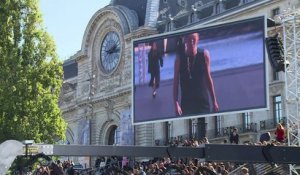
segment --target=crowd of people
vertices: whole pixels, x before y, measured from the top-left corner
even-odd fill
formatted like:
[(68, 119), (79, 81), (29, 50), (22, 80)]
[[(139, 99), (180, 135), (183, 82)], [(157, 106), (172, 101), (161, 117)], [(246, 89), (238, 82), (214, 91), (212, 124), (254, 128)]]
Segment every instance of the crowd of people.
[(163, 175), (170, 174), (174, 175), (178, 174), (191, 175), (227, 175), (231, 171), (235, 169), (238, 165), (233, 163), (215, 162), (201, 162), (196, 158), (184, 158), (172, 159), (168, 157), (163, 158), (155, 158), (150, 160), (146, 162), (140, 162), (134, 161), (132, 165), (127, 164), (121, 168), (117, 165), (111, 165), (106, 167), (105, 170), (102, 170), (102, 174), (115, 174), (120, 173), (118, 174), (137, 175)]
[(74, 162), (71, 160), (64, 161), (62, 162), (59, 160), (58, 159), (55, 163), (53, 162), (49, 165), (43, 165), (37, 164), (35, 169), (32, 174), (31, 172), (30, 174), (35, 175), (75, 175), (80, 173), (74, 169)]
[[(240, 167), (239, 175), (249, 175), (250, 170), (246, 167), (241, 168), (241, 164), (229, 162), (203, 162), (196, 158), (180, 157), (182, 158), (162, 157), (154, 158), (148, 161), (141, 162), (135, 161), (122, 162), (122, 158), (114, 157), (98, 159), (96, 167), (99, 173), (107, 175), (112, 174), (144, 175), (163, 175), (167, 174), (202, 175), (226, 175)], [(277, 145), (281, 145), (286, 144), (286, 132), (284, 127), (279, 123), (273, 135), (268, 132), (263, 135), (257, 142), (253, 143), (249, 142), (245, 143), (240, 143), (239, 133), (237, 128), (233, 128), (228, 138), (224, 140), (223, 144), (237, 144), (260, 145), (266, 145), (270, 144)], [(74, 163), (71, 161), (62, 161), (64, 162), (57, 161), (54, 166), (46, 166), (38, 165), (32, 174), (37, 175), (54, 175), (62, 172), (65, 175), (73, 175), (77, 174), (73, 167)], [(209, 139), (205, 137), (201, 139), (174, 139), (169, 142), (168, 146), (177, 147), (198, 147), (202, 144), (209, 144)], [(106, 162), (104, 167), (99, 166), (102, 161)]]
[[(124, 166), (122, 170), (123, 174), (135, 175), (170, 174), (198, 175), (226, 175), (240, 167), (239, 175), (249, 175), (250, 171), (248, 167), (241, 167), (242, 165), (238, 163), (220, 162), (202, 162), (195, 158), (178, 158), (174, 159), (167, 157), (162, 158), (155, 158), (146, 162), (135, 162), (130, 166)], [(223, 144), (236, 144), (259, 145), (266, 145), (270, 144), (275, 145), (285, 145), (287, 140), (285, 128), (279, 123), (275, 131), (272, 136), (269, 131), (267, 133), (268, 137), (260, 139), (256, 142), (251, 142), (241, 143), (239, 134), (237, 128), (233, 128), (228, 138), (224, 140)], [(203, 144), (209, 144), (207, 137), (200, 139), (185, 139), (181, 140), (177, 139), (170, 141), (169, 146), (186, 147), (197, 147)]]

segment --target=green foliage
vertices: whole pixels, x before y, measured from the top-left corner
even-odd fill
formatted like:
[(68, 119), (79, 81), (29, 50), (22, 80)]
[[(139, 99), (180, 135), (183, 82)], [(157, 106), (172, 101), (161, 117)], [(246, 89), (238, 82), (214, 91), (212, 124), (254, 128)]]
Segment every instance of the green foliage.
[(0, 97), (0, 143), (9, 139), (20, 140), (33, 139), (37, 143), (43, 142), (46, 143), (53, 143), (58, 140), (65, 139), (66, 124), (63, 119), (58, 103), (62, 82), (63, 73), (62, 64), (58, 59), (56, 52), (55, 44), (42, 25), (42, 20), (38, 5), (38, 0), (6, 0), (0, 2)]

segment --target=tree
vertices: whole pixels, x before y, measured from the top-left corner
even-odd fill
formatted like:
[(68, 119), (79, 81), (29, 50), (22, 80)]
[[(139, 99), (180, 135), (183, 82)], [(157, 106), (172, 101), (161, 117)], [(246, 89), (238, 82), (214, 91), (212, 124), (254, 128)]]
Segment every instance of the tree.
[(37, 143), (53, 143), (58, 140), (65, 139), (66, 124), (62, 116), (58, 103), (63, 77), (62, 62), (58, 60), (55, 45), (53, 40), (46, 31), (42, 24), (42, 17), (39, 11), (39, 4), (38, 0), (5, 0), (0, 2), (0, 83), (0, 143), (9, 139), (20, 140), (20, 141), (28, 139), (33, 140)]

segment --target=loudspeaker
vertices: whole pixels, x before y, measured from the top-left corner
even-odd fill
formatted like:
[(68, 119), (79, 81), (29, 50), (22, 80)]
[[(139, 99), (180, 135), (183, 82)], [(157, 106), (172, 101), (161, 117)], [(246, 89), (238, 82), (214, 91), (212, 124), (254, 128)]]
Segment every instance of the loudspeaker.
[(276, 36), (266, 38), (266, 47), (270, 62), (273, 69), (277, 72), (281, 71), (285, 71), (285, 66), (288, 66), (289, 64), (289, 63), (284, 61), (284, 50), (283, 45), (281, 40), (282, 39), (278, 37), (278, 34), (274, 35)]

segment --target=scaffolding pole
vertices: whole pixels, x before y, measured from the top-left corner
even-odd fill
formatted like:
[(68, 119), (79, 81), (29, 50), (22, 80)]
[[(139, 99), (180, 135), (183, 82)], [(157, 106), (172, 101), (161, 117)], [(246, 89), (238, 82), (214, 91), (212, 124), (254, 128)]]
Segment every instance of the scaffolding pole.
[[(298, 11), (291, 11), (278, 16), (282, 23), (283, 33), (284, 55), (285, 63), (289, 63), (285, 65), (285, 110), (287, 119), (287, 123), (286, 127), (287, 127), (288, 146), (299, 146), (300, 138), (299, 140), (300, 128), (299, 130), (300, 122), (299, 94), (300, 92), (300, 68), (299, 64), (300, 48), (300, 15)], [(294, 172), (294, 173), (298, 174), (296, 170), (297, 168), (294, 164), (290, 164), (290, 175)]]

